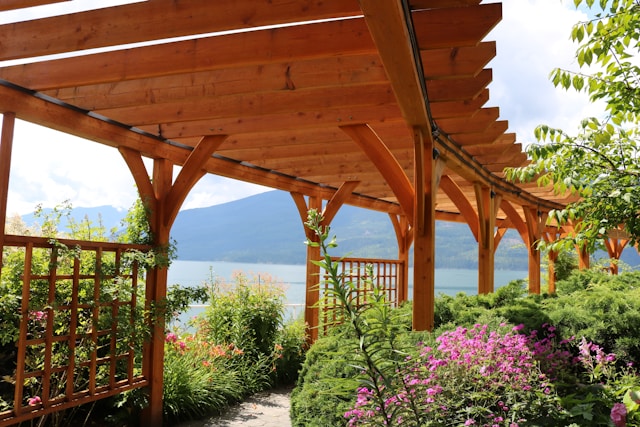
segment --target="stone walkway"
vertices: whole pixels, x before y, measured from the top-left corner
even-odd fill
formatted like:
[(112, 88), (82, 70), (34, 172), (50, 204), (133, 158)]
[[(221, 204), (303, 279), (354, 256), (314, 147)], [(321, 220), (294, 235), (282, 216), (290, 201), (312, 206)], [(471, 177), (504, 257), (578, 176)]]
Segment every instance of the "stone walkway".
[(176, 426), (178, 427), (292, 427), (289, 416), (291, 387), (287, 387), (259, 393), (247, 399), (240, 404), (232, 406), (220, 416), (213, 417), (203, 420), (183, 422)]

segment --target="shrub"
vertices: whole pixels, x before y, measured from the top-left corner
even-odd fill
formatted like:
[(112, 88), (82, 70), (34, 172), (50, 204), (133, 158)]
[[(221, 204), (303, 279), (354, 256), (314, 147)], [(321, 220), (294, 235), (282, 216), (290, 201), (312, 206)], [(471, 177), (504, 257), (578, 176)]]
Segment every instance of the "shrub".
[(549, 321), (557, 327), (560, 334), (566, 338), (573, 336), (597, 343), (608, 353), (615, 353), (620, 363), (640, 363), (640, 301), (640, 273), (625, 273), (618, 276), (612, 276), (602, 272), (587, 271), (573, 273), (567, 280), (558, 283), (558, 297), (547, 299), (541, 302), (542, 310), (548, 315)]
[[(511, 328), (506, 322), (491, 328), (486, 324), (442, 332), (434, 346), (423, 344), (412, 351), (402, 346), (410, 335), (403, 326), (397, 310), (391, 309), (380, 290), (371, 286), (372, 280), (365, 278), (361, 284), (350, 283), (327, 254), (327, 248), (335, 246), (335, 241), (327, 242), (329, 232), (316, 211), (310, 211), (306, 225), (316, 234), (320, 248), (324, 258), (316, 263), (328, 273), (328, 295), (340, 304), (344, 319), (337, 351), (317, 358), (308, 357), (292, 405), (294, 425), (310, 425), (325, 414), (324, 425), (341, 425), (331, 407), (342, 408), (344, 391), (358, 383), (353, 405), (345, 414), (349, 425), (386, 425), (397, 424), (422, 426), (473, 425), (493, 426), (593, 425), (640, 426), (640, 378), (635, 370), (615, 364), (615, 355), (584, 338), (575, 346), (573, 337), (563, 340), (562, 329), (541, 322), (555, 317), (557, 305), (590, 307), (591, 312), (580, 315), (598, 322), (592, 334), (603, 333), (602, 337), (618, 336), (627, 340), (613, 340), (610, 346), (636, 342), (637, 280), (628, 276), (623, 279), (605, 279), (592, 272), (590, 280), (579, 279), (572, 282), (569, 295), (524, 296), (522, 283), (516, 283), (492, 295), (444, 297), (437, 304), (436, 316), (444, 328), (463, 319), (467, 321), (474, 315), (486, 319), (493, 325), (501, 318), (522, 319), (528, 323)], [(604, 333), (604, 320), (609, 311), (615, 313), (632, 326), (613, 322), (614, 329)], [(336, 373), (324, 368), (331, 365), (342, 369), (347, 366), (355, 367), (342, 381), (332, 378)], [(366, 289), (365, 304), (356, 305), (351, 294), (355, 288)], [(623, 316), (624, 310), (632, 310), (628, 317)], [(314, 354), (314, 345), (308, 355)]]
[[(305, 325), (301, 320), (283, 324), (285, 310), (283, 290), (268, 277), (263, 276), (258, 280), (250, 281), (243, 273), (237, 273), (234, 284), (208, 283), (210, 305), (202, 315), (192, 320), (188, 326), (191, 332), (177, 330), (167, 334), (165, 358), (164, 395), (164, 417), (170, 421), (198, 418), (211, 413), (218, 413), (225, 407), (251, 394), (268, 388), (276, 384), (295, 383), (301, 363), (304, 359)], [(199, 292), (191, 291), (169, 299), (169, 307), (183, 308), (185, 299), (199, 297)]]
[(237, 273), (234, 278), (236, 283), (229, 285), (218, 283), (211, 283), (210, 304), (206, 311), (200, 324), (201, 330), (212, 342), (223, 344), (233, 344), (242, 349), (246, 353), (256, 357), (272, 354), (279, 331), (283, 324), (285, 310), (284, 303), (284, 291), (282, 287), (275, 284), (270, 277), (256, 277), (252, 282), (243, 273)]
[(358, 371), (353, 365), (349, 363), (353, 354), (351, 350), (355, 342), (354, 338), (348, 338), (340, 334), (323, 336), (317, 340), (307, 352), (305, 361), (300, 373), (297, 384), (291, 395), (291, 415), (292, 425), (296, 427), (314, 427), (337, 426), (345, 423), (343, 415), (349, 408), (353, 396), (353, 392), (359, 383), (356, 379)]

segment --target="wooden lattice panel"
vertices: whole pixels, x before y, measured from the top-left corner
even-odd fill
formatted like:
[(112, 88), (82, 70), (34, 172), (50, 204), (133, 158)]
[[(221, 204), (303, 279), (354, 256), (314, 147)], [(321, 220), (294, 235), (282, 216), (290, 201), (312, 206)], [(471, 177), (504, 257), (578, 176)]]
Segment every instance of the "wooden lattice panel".
[[(333, 262), (339, 263), (338, 273), (342, 276), (344, 285), (351, 284), (352, 290), (349, 297), (356, 307), (360, 307), (367, 303), (374, 288), (383, 292), (387, 303), (394, 307), (399, 306), (400, 278), (404, 269), (404, 262), (397, 260), (390, 260), (359, 258), (333, 258)], [(328, 277), (326, 275), (321, 287), (321, 296), (323, 317), (322, 324), (325, 328), (331, 325), (342, 323), (341, 310), (337, 309), (339, 302), (330, 290), (331, 284), (327, 281)]]
[(13, 377), (14, 395), (12, 408), (0, 413), (0, 426), (12, 424), (66, 408), (75, 406), (146, 385), (147, 381), (140, 373), (143, 337), (139, 327), (144, 320), (144, 289), (140, 289), (140, 269), (138, 261), (130, 255), (132, 250), (149, 250), (145, 247), (101, 242), (86, 242), (15, 236), (7, 236), (6, 243), (14, 253), (23, 254), (23, 272), (19, 279), (22, 285), (19, 332)]

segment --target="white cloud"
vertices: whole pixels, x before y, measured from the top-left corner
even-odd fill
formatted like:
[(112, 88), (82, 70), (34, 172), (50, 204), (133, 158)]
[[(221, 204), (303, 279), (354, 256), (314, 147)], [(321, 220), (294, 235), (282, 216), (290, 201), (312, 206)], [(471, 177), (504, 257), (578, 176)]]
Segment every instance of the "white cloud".
[(575, 59), (576, 44), (570, 40), (571, 27), (577, 22), (586, 19), (586, 15), (574, 8), (572, 2), (555, 0), (511, 0), (503, 2), (503, 20), (487, 38), (497, 40), (497, 55), (490, 65), (493, 70), (494, 80), (490, 87), (492, 105), (500, 106), (501, 118), (508, 120), (510, 125), (510, 132), (515, 132), (519, 142), (526, 144), (534, 141), (533, 131), (536, 126), (543, 124), (562, 128), (570, 132), (576, 129), (581, 119), (588, 116), (597, 115), (602, 108), (589, 102), (586, 94), (554, 87), (549, 78), (551, 71), (558, 67), (575, 71), (579, 68)]
[[(572, 24), (586, 17), (583, 13), (575, 10), (570, 2), (563, 3), (558, 0), (506, 0), (503, 4), (503, 20), (486, 39), (497, 41), (497, 57), (490, 65), (494, 73), (490, 104), (501, 107), (501, 119), (509, 120), (510, 132), (517, 132), (519, 142), (532, 142), (534, 126), (544, 123), (570, 131), (577, 127), (581, 118), (595, 114), (598, 110), (587, 101), (586, 95), (554, 88), (548, 77), (554, 67), (577, 69), (574, 57), (576, 46), (569, 37)], [(110, 204), (121, 209), (128, 209), (137, 197), (133, 179), (118, 150), (18, 121), (15, 132), (8, 209), (8, 213), (30, 213), (38, 203), (49, 208), (69, 199), (75, 207), (89, 207)], [(183, 205), (184, 209), (208, 206), (241, 198), (268, 190), (267, 188), (207, 174), (193, 189)]]

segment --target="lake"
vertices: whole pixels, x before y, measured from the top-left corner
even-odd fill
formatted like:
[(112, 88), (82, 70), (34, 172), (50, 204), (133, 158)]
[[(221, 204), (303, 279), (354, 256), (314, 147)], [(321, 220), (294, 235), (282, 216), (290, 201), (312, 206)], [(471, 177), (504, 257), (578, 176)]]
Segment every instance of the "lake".
[[(210, 282), (216, 279), (221, 282), (232, 283), (234, 273), (241, 272), (249, 278), (254, 277), (260, 278), (269, 276), (277, 282), (284, 285), (286, 298), (290, 314), (296, 316), (302, 311), (304, 302), (306, 267), (301, 265), (260, 264), (212, 261), (173, 261), (168, 273), (168, 285), (178, 284), (187, 287), (197, 286), (206, 281)], [(477, 271), (465, 269), (436, 269), (435, 276), (435, 291), (436, 295), (441, 293), (453, 296), (459, 292), (464, 292), (470, 295), (477, 294)], [(503, 286), (513, 280), (528, 278), (528, 271), (495, 270), (495, 289)], [(413, 272), (410, 267), (409, 276), (409, 298), (412, 298), (412, 284)], [(202, 311), (203, 307), (195, 306), (186, 316), (190, 317)]]

